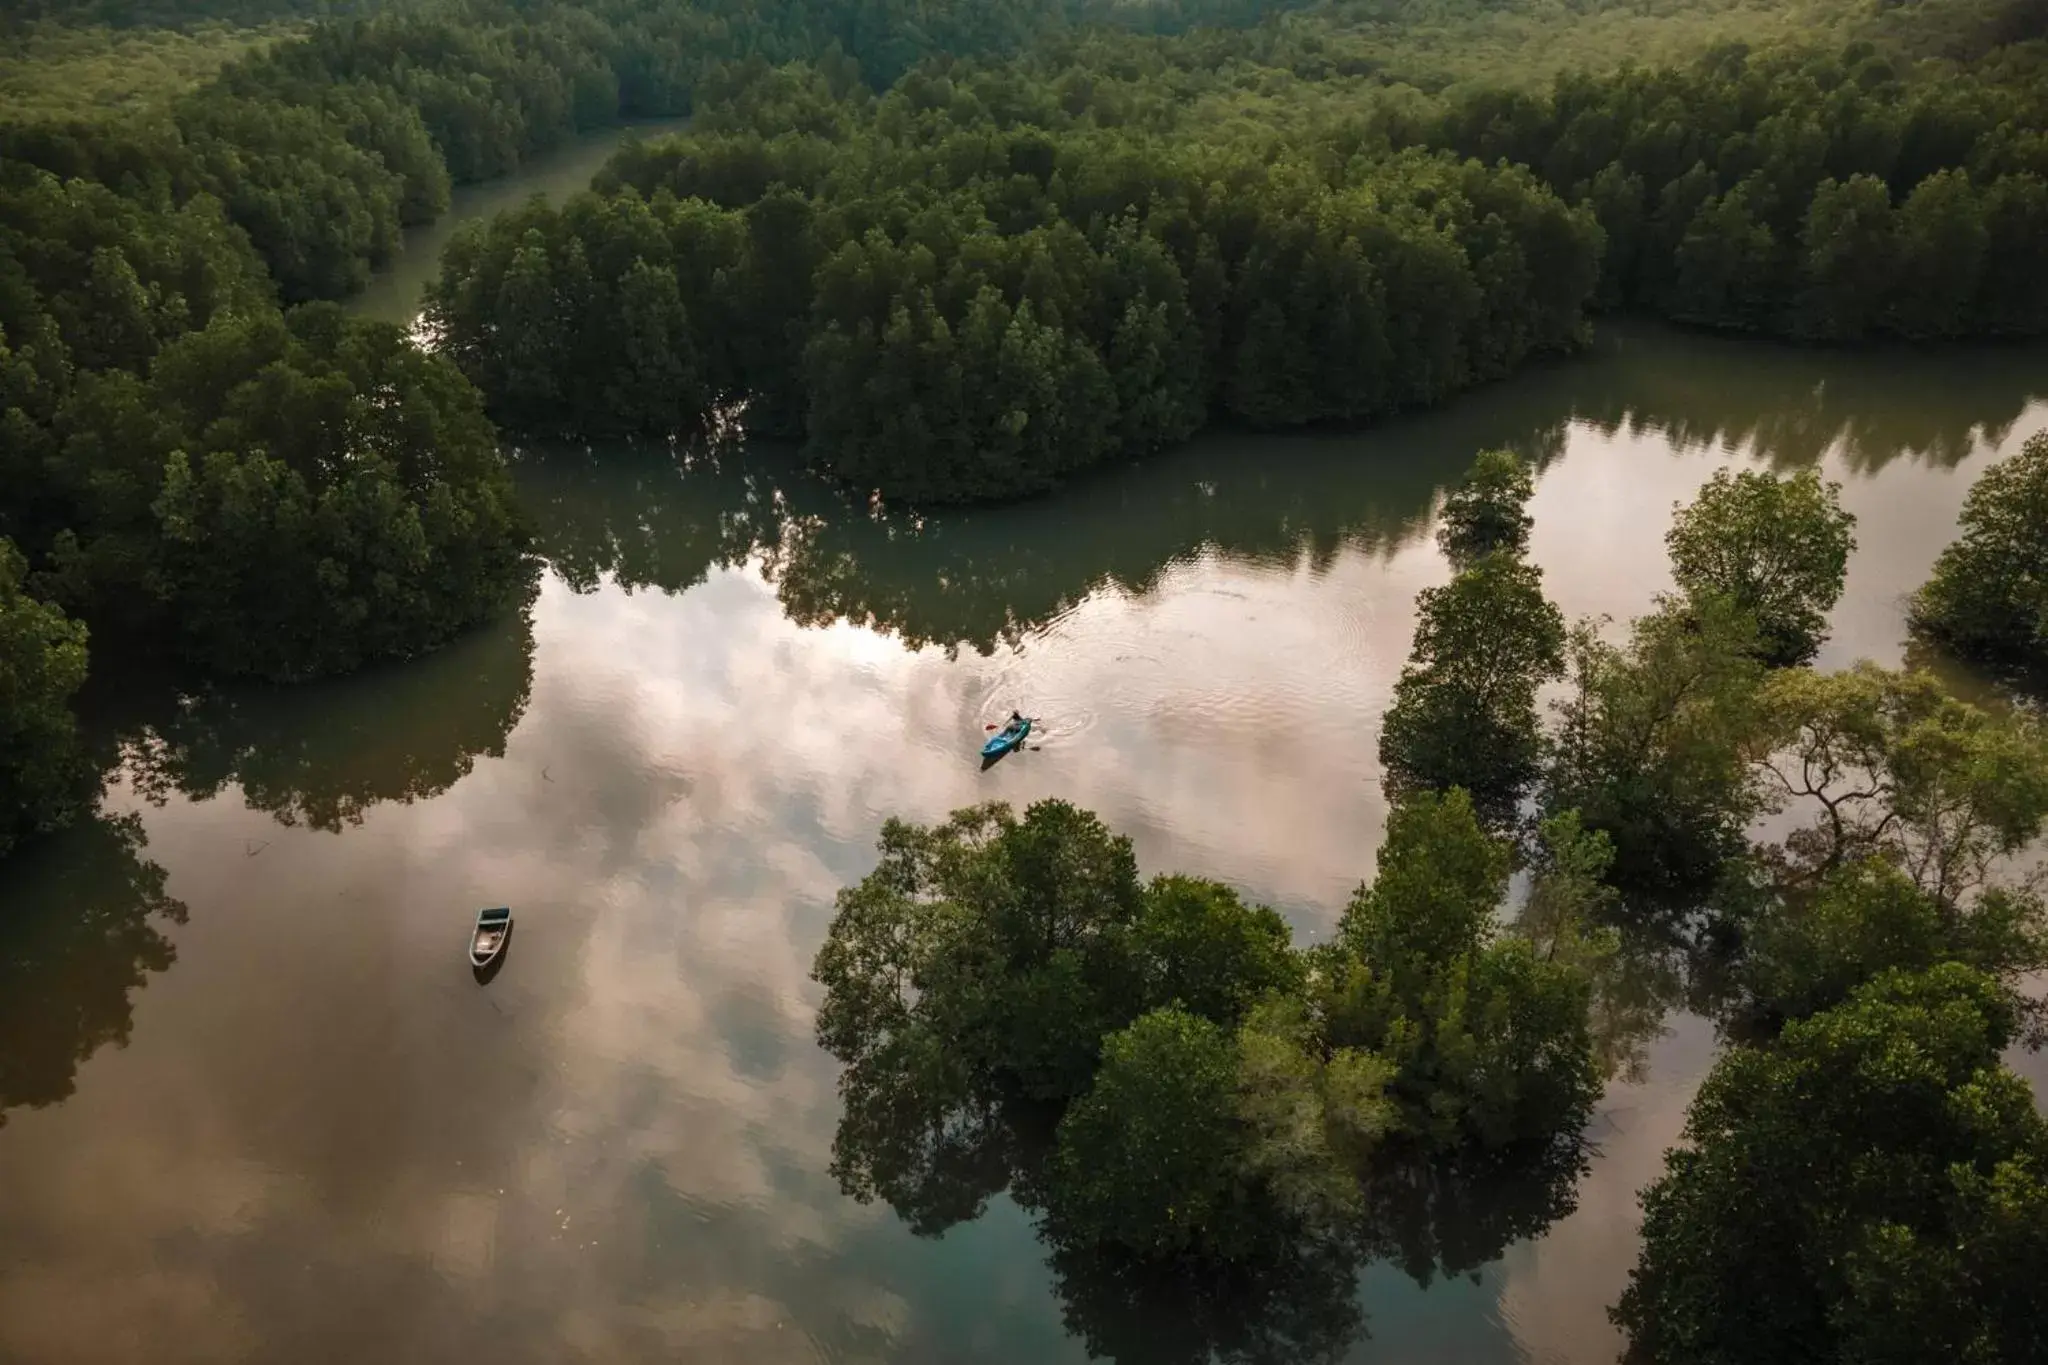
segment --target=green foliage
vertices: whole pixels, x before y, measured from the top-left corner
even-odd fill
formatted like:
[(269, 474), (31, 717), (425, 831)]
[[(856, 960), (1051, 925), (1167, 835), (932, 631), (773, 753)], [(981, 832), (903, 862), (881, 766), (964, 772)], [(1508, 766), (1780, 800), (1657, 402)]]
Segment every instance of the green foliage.
[[(1316, 1014), (1325, 1021), (1326, 1045), (1374, 1053), (1395, 1069), (1392, 1094), (1401, 1107), (1403, 1131), (1421, 1145), (1441, 1149), (1545, 1146), (1577, 1133), (1598, 1090), (1588, 1026), (1589, 982), (1570, 949), (1538, 955), (1526, 938), (1505, 936), (1493, 917), (1506, 889), (1509, 857), (1507, 846), (1483, 830), (1467, 795), (1457, 789), (1443, 797), (1424, 792), (1404, 801), (1391, 812), (1375, 880), (1356, 895), (1342, 918), (1338, 942), (1318, 957)], [(1559, 938), (1576, 937), (1575, 926), (1558, 925)]]
[(70, 696), (83, 684), (87, 669), (86, 630), (56, 608), (30, 597), (24, 588), (25, 561), (11, 543), (0, 538), (0, 857), (4, 857), (21, 838), (67, 822), (89, 791), (94, 774), (79, 745), (69, 706)]
[(1994, 714), (1954, 698), (1928, 673), (1890, 671), (1865, 663), (1835, 675), (1790, 670), (1771, 677), (1763, 693), (1769, 748), (1760, 768), (1775, 804), (1812, 816), (1813, 823), (1788, 837), (1780, 856), (1792, 878), (1805, 878), (1870, 856), (1898, 867), (1921, 892), (1952, 908), (1989, 883), (2001, 864), (2037, 838), (2048, 819), (2048, 741), (2037, 719), (2023, 713)]
[[(186, 652), (212, 672), (286, 679), (347, 670), (367, 660), (428, 650), (504, 605), (521, 572), (521, 535), (507, 472), (473, 394), (447, 362), (413, 348), (397, 328), (309, 308), (282, 324), (273, 313), (252, 321), (220, 321), (166, 348), (139, 403), (157, 418), (156, 456), (133, 476), (156, 483), (148, 504), (106, 509), (94, 536), (73, 538), (61, 560), (65, 588), (90, 604), (130, 591), (129, 572), (140, 562), (142, 585), (160, 601)], [(122, 441), (105, 406), (80, 412), (80, 426), (112, 454)], [(123, 447), (117, 456), (131, 467), (142, 452)]]
[(1458, 574), (1447, 586), (1423, 590), (1418, 596), (1418, 619), (1411, 656), (1395, 686), (1392, 705), (1384, 717), (1379, 753), (1391, 792), (1464, 788), (1491, 821), (1511, 819), (1518, 799), (1538, 772), (1542, 746), (1535, 698), (1542, 685), (1562, 671), (1565, 636), (1563, 617), (1541, 592), (1541, 570), (1507, 554), (1494, 552)]
[(1215, 1024), (1172, 1008), (1149, 1012), (1104, 1041), (1102, 1067), (1093, 1087), (1070, 1108), (1061, 1123), (1053, 1177), (1064, 1219), (1088, 1230), (1091, 1240), (1117, 1243), (1145, 1256), (1170, 1256), (1200, 1244), (1227, 1258), (1256, 1236), (1255, 1213), (1242, 1207), (1241, 1141), (1232, 1112), (1237, 1063), (1229, 1036)]
[(1568, 653), (1568, 692), (1556, 705), (1558, 721), (1541, 801), (1552, 816), (1570, 811), (1612, 843), (1614, 862), (1607, 879), (1632, 897), (1678, 905), (1699, 898), (1713, 886), (1725, 861), (1743, 851), (1747, 826), (1764, 804), (1750, 769), (1763, 732), (1758, 693), (1764, 670), (1755, 657), (1755, 631), (1748, 618), (1724, 602), (1708, 601), (1693, 606), (1666, 600), (1657, 611), (1634, 622), (1625, 649), (1605, 642), (1590, 622), (1573, 630)]
[(1735, 973), (1733, 1010), (1746, 1026), (1770, 1029), (1842, 1004), (1858, 986), (1890, 970), (1923, 971), (1943, 962), (1958, 962), (1999, 980), (2017, 998), (2021, 976), (2048, 966), (2048, 906), (2031, 890), (1995, 888), (1966, 906), (1944, 904), (1892, 865), (1873, 856), (1831, 869), (1809, 893), (1776, 898), (1745, 930), (1744, 955)]
[(813, 969), (828, 994), (817, 1025), (820, 1043), (849, 1066), (842, 1087), (848, 1093), (889, 1083), (887, 1072), (917, 1055), (957, 1070), (964, 1086), (1005, 1085), (1038, 1097), (1062, 1101), (1085, 1090), (1094, 1073), (1100, 1039), (1131, 1021), (1140, 1010), (1127, 936), (1145, 901), (1127, 840), (1112, 836), (1094, 817), (1059, 801), (1032, 805), (1021, 822), (1001, 804), (968, 809), (930, 830), (891, 821), (882, 830), (883, 861), (871, 875), (841, 894), (838, 913)]
[(1729, 1361), (2023, 1360), (2038, 1353), (2037, 1269), (2048, 1254), (2048, 1130), (2025, 1083), (1998, 1063), (2014, 1029), (2011, 1002), (1998, 982), (1955, 963), (1918, 975), (1893, 971), (1856, 990), (1845, 1003), (1788, 1026), (1772, 1047), (1735, 1049), (1718, 1062), (1692, 1105), (1683, 1146), (1669, 1154), (1665, 1175), (1644, 1194), (1644, 1251), (1613, 1317), (1631, 1336), (1627, 1359), (1669, 1365)]
[[(1322, 1287), (1347, 1285), (1360, 1246), (1385, 1247), (1424, 1279), (1468, 1241), (1482, 1261), (1566, 1205), (1580, 1131), (1594, 1092), (1579, 927), (1562, 923), (1543, 957), (1493, 924), (1507, 878), (1507, 846), (1482, 832), (1464, 795), (1424, 796), (1397, 811), (1376, 886), (1347, 912), (1341, 944), (1316, 952), (1312, 975), (1277, 916), (1212, 883), (1172, 875), (1138, 886), (1128, 844), (1064, 802), (1038, 802), (1019, 820), (1001, 805), (965, 810), (931, 830), (889, 821), (877, 870), (845, 892), (813, 973), (826, 989), (818, 1040), (847, 1065), (833, 1171), (851, 1195), (888, 1200), (919, 1232), (939, 1233), (1006, 1188), (1042, 1218), (1058, 1267), (1097, 1263), (1132, 1295), (1166, 1288), (1154, 1276), (1251, 1294), (1251, 1323), (1303, 1292), (1321, 1323)], [(1543, 1192), (1490, 1233), (1443, 1234), (1424, 1187), (1448, 1200), (1483, 1168)], [(1108, 1328), (1119, 1293), (1089, 1311), (1094, 1331)], [(1410, 1161), (1442, 1163), (1425, 1178), (1394, 1169)]]
[(1728, 44), (1685, 64), (1560, 75), (1547, 95), (1510, 95), (1496, 88), (1469, 88), (1403, 137), (1483, 157), (1503, 156), (1539, 170), (1553, 189), (1594, 209), (1609, 240), (1600, 298), (1708, 326), (1840, 340), (1887, 334), (1921, 341), (1984, 334), (2040, 335), (2048, 326), (2048, 301), (2039, 270), (2047, 208), (2039, 149), (2044, 120), (2033, 57), (2024, 48), (1965, 64), (1893, 62), (1865, 43), (1851, 43), (1837, 54)]
[(1225, 1025), (1236, 1025), (1265, 995), (1299, 991), (1303, 963), (1292, 949), (1290, 932), (1278, 913), (1265, 906), (1246, 906), (1234, 890), (1216, 882), (1184, 876), (1163, 876), (1149, 883), (1132, 937), (1134, 958), (1146, 1003), (1153, 1008), (1174, 1007)]
[(0, 36), (0, 104), (16, 117), (59, 120), (89, 111), (155, 110), (214, 76), (223, 65), (291, 35), (291, 28), (280, 23), (247, 29), (219, 23), (200, 23), (177, 29), (118, 29), (37, 24), (8, 40)]
[[(1523, 172), (1423, 152), (1353, 160), (1332, 176), (1317, 149), (1217, 146), (1092, 125), (1001, 68), (944, 75), (915, 71), (878, 102), (861, 93), (834, 100), (815, 74), (754, 70), (732, 78), (733, 110), (706, 118), (700, 131), (628, 150), (599, 179), (602, 197), (523, 211), (450, 248), (430, 313), (502, 420), (525, 429), (576, 433), (615, 429), (623, 419), (593, 376), (619, 364), (610, 335), (578, 340), (616, 322), (615, 295), (638, 260), (674, 272), (681, 310), (709, 361), (681, 403), (624, 414), (631, 431), (665, 437), (714, 422), (719, 406), (745, 400), (749, 425), (805, 433), (814, 459), (857, 487), (932, 503), (1033, 492), (1114, 453), (1135, 454), (1183, 439), (1215, 412), (1267, 427), (1368, 418), (1441, 399), (1578, 340), (1600, 249), (1597, 229)], [(748, 231), (718, 233), (706, 268), (674, 266), (684, 222), (729, 224), (743, 214)]]
[(1680, 507), (1667, 539), (1677, 583), (1696, 604), (1706, 598), (1723, 598), (1755, 619), (1763, 660), (1777, 667), (1806, 662), (1825, 639), (1826, 616), (1842, 593), (1855, 518), (1839, 506), (1839, 485), (1823, 484), (1811, 469), (1781, 480), (1766, 472), (1718, 470), (1689, 506)]
[(1471, 567), (1485, 555), (1499, 551), (1517, 559), (1526, 552), (1533, 520), (1525, 510), (1533, 491), (1533, 474), (1513, 450), (1482, 450), (1461, 482), (1446, 498), (1436, 539), (1449, 561), (1460, 571)]
[(1989, 468), (1972, 487), (1960, 518), (1961, 535), (1940, 555), (1931, 578), (1912, 601), (1913, 626), (1962, 654), (2033, 672), (2048, 673), (2048, 432), (2030, 437), (2018, 453)]

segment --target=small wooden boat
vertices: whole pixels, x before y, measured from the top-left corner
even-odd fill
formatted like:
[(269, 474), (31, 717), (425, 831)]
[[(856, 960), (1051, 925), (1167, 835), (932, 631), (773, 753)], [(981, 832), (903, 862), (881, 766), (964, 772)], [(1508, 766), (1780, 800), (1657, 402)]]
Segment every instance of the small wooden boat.
[(469, 950), (470, 960), (473, 966), (480, 969), (486, 967), (502, 952), (511, 929), (512, 917), (509, 908), (499, 907), (482, 910), (478, 915)]

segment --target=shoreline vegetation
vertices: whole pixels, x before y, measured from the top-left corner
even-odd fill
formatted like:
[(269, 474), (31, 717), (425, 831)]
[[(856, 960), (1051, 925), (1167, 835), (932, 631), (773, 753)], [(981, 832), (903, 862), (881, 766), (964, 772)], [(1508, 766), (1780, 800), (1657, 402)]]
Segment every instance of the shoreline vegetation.
[[(890, 5), (458, 1), (327, 18), (288, 4), (127, 6), (39, 4), (39, 20), (237, 19), (307, 25), (204, 73), (210, 54), (159, 72), (147, 114), (42, 94), (0, 110), (0, 855), (70, 821), (116, 845), (138, 901), (168, 906), (135, 822), (104, 822), (91, 793), (114, 759), (86, 752), (70, 709), (96, 649), (147, 647), (211, 677), (297, 682), (434, 651), (531, 601), (536, 563), (498, 432), (690, 441), (728, 426), (804, 439), (812, 462), (855, 490), (922, 504), (1016, 496), (1228, 420), (1266, 429), (1363, 420), (1431, 404), (1580, 343), (1607, 310), (1811, 343), (2039, 336), (2048, 331), (2048, 43), (2036, 5), (1836, 20), (1818, 49), (1715, 45), (1654, 68), (1591, 62), (1543, 82), (1390, 66), (1373, 36), (1417, 19), (1404, 5)], [(1393, 815), (1376, 870), (1325, 947), (1298, 949), (1275, 914), (1195, 877), (1138, 878), (1128, 842), (1065, 803), (972, 809), (931, 830), (889, 822), (879, 869), (847, 892), (819, 960), (819, 1042), (847, 1065), (834, 1174), (928, 1233), (973, 1216), (1001, 1190), (1036, 1217), (1071, 1324), (1099, 1354), (1121, 1354), (1138, 1304), (1171, 1305), (1190, 1357), (1330, 1359), (1356, 1336), (1358, 1268), (1391, 1257), (1420, 1278), (1473, 1268), (1570, 1209), (1588, 1107), (1656, 1023), (1642, 983), (1672, 980), (1728, 1042), (1646, 1204), (1643, 1257), (1614, 1314), (1639, 1362), (2038, 1357), (2035, 1268), (2048, 1262), (2048, 1125), (1999, 1054), (2044, 1032), (2019, 978), (2048, 964), (2048, 909), (2009, 865), (2048, 820), (2048, 743), (2031, 713), (1971, 707), (1919, 672), (1810, 670), (1856, 532), (1831, 485), (1751, 471), (1709, 483), (1670, 534), (1677, 592), (1620, 632), (1563, 620), (1526, 557), (1528, 470), (1493, 452), (1445, 505), (1450, 584), (1428, 591), (1380, 741)], [(1986, 472), (1912, 617), (1925, 636), (2029, 678), (2048, 664), (2048, 437)], [(460, 231), (429, 303), (435, 349), (338, 307), (466, 184), (618, 119), (687, 115), (692, 130), (624, 148), (587, 193)], [(154, 754), (162, 780), (229, 780), (203, 734)], [(1485, 1204), (1492, 1235), (1445, 1246), (1432, 1201)], [(346, 790), (299, 811), (283, 774), (274, 808), (336, 825), (361, 804)], [(489, 714), (523, 705), (526, 675), (509, 670)], [(1515, 871), (1530, 888), (1511, 924), (1495, 923)], [(1791, 818), (1777, 843), (1751, 837), (1762, 814)]]
[[(1814, 475), (1744, 474), (1707, 483), (1668, 537), (1680, 589), (1611, 645), (1592, 621), (1568, 630), (1525, 557), (1531, 482), (1517, 456), (1484, 452), (1446, 505), (1439, 536), (1456, 575), (1427, 593), (1380, 741), (1391, 811), (1376, 867), (1323, 945), (1297, 946), (1280, 916), (1214, 881), (1168, 874), (1140, 882), (1129, 841), (1062, 800), (970, 808), (931, 828), (886, 822), (876, 869), (844, 891), (812, 974), (825, 989), (817, 1040), (846, 1066), (832, 1171), (850, 1197), (887, 1202), (917, 1235), (938, 1236), (1005, 1192), (1036, 1221), (1072, 1326), (1101, 1354), (1124, 1355), (1102, 1323), (1163, 1299), (1189, 1336), (1178, 1359), (1338, 1360), (1364, 1325), (1352, 1288), (1364, 1264), (1389, 1259), (1421, 1283), (1489, 1261), (1573, 1209), (1588, 1117), (1604, 1080), (1632, 1072), (1674, 998), (1714, 1020), (1724, 1045), (1660, 1178), (1646, 1190), (1642, 1257), (1613, 1315), (1636, 1362), (1856, 1360), (1874, 1333), (1914, 1358), (2031, 1359), (2033, 1267), (2048, 1243), (2048, 1122), (2000, 1053), (2015, 1041), (2038, 1046), (2048, 1016), (2022, 985), (2048, 963), (2048, 901), (2010, 864), (2048, 825), (2048, 735), (2029, 713), (1994, 714), (1949, 697), (1930, 675), (1870, 666), (1824, 675), (1806, 666), (1841, 590), (1854, 521)], [(1502, 1219), (1456, 1242), (1403, 1193), (1421, 1187), (1452, 1209), (1497, 1197)], [(1936, 1286), (1938, 1313), (1890, 1297), (1913, 1282)], [(1210, 1316), (1195, 1305), (1225, 1284), (1230, 1313)], [(1779, 839), (1754, 836), (1763, 815), (1784, 818)], [(1564, 683), (1546, 722), (1538, 690)]]

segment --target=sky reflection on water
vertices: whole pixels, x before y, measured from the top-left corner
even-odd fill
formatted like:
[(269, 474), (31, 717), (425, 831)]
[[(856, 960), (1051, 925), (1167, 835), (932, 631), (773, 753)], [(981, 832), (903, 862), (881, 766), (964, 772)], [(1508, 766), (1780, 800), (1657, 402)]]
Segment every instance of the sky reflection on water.
[[(934, 1242), (842, 1196), (826, 1170), (839, 1109), (834, 1063), (813, 1045), (810, 964), (839, 886), (865, 872), (884, 816), (929, 820), (975, 800), (1066, 796), (1134, 837), (1141, 867), (1215, 875), (1280, 908), (1304, 936), (1326, 933), (1378, 844), (1377, 722), (1408, 646), (1414, 593), (1448, 574), (1427, 535), (1435, 490), (1479, 445), (1512, 439), (1545, 458), (1532, 551), (1565, 614), (1639, 612), (1668, 581), (1662, 538), (1672, 505), (1730, 459), (1810, 453), (1822, 412), (1861, 541), (1823, 665), (1902, 657), (1901, 595), (1923, 579), (1975, 471), (2048, 421), (2012, 362), (1958, 367), (1953, 391), (1894, 385), (1895, 401), (1941, 407), (1923, 420), (1891, 415), (1864, 359), (1835, 363), (1861, 412), (1845, 428), (1811, 357), (1656, 336), (1364, 437), (1213, 441), (1039, 503), (969, 515), (858, 520), (774, 465), (682, 475), (657, 455), (525, 469), (563, 555), (530, 610), (425, 663), (286, 695), (206, 695), (152, 721), (112, 809), (138, 813), (185, 923), (131, 889), (100, 940), (73, 943), (43, 918), (1, 926), (0, 952), (60, 985), (35, 1017), (0, 1016), (0, 1358), (28, 1362), (713, 1359), (745, 1362), (1081, 1360), (1032, 1227), (1008, 1201)], [(1712, 1047), (1704, 1026), (1675, 1019), (1640, 1084), (1611, 1087), (1593, 1124), (1599, 1153), (1573, 1213), (1476, 1274), (1423, 1290), (1387, 1265), (1366, 1273), (1360, 1361), (1608, 1361), (1617, 1343), (1604, 1315), (1633, 1259), (1636, 1188), (1654, 1176)], [(519, 920), (501, 975), (479, 990), (459, 955), (476, 906), (510, 902)], [(80, 896), (55, 879), (109, 853), (91, 830), (0, 886), (0, 900)], [(979, 771), (981, 726), (1015, 706), (1048, 719), (1042, 747)], [(779, 491), (792, 519), (764, 538), (734, 525), (747, 492)]]

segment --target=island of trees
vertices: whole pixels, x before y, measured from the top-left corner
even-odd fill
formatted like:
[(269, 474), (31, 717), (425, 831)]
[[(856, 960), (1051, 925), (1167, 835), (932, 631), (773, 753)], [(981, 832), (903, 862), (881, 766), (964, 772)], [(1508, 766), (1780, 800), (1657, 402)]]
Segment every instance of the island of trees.
[[(2021, 978), (2048, 965), (2048, 903), (2010, 865), (2048, 822), (2048, 736), (2026, 712), (1990, 712), (1953, 698), (1927, 673), (1809, 667), (1842, 584), (1854, 521), (1816, 476), (1717, 475), (1677, 517), (1669, 539), (1678, 592), (1618, 637), (1595, 621), (1567, 629), (1525, 556), (1529, 478), (1515, 456), (1489, 451), (1446, 503), (1440, 538), (1456, 576), (1421, 599), (1414, 651), (1381, 731), (1391, 812), (1376, 867), (1322, 944), (1298, 946), (1278, 914), (1211, 880), (1138, 874), (1129, 842), (1064, 802), (969, 808), (934, 828), (888, 823), (877, 869), (845, 892), (814, 972), (827, 991), (817, 1036), (847, 1066), (834, 1171), (855, 1197), (886, 1199), (919, 1233), (940, 1233), (1005, 1191), (1035, 1215), (1057, 1268), (1085, 1265), (1120, 1289), (1062, 1281), (1072, 1323), (1106, 1354), (1121, 1355), (1100, 1297), (1177, 1291), (1195, 1325), (1185, 1352), (1129, 1350), (1130, 1359), (1335, 1359), (1360, 1326), (1349, 1294), (1359, 1266), (1385, 1256), (1422, 1278), (1487, 1260), (1570, 1209), (1586, 1121), (1602, 1077), (1628, 1066), (1662, 1011), (1640, 1007), (1644, 975), (1668, 971), (1728, 1041), (1661, 1179), (1645, 1193), (1644, 1251), (1615, 1315), (1638, 1362), (1862, 1361), (1877, 1342), (1910, 1358), (2028, 1360), (2037, 1345), (2032, 1274), (2048, 1251), (2048, 1125), (2001, 1053), (2043, 1026)], [(1534, 1189), (1478, 1241), (1453, 1243), (1413, 1194), (1493, 1179)], [(1226, 1293), (1227, 1322), (1191, 1305)], [(1546, 724), (1537, 694), (1564, 684)], [(1765, 814), (1782, 837), (1754, 840)]]

